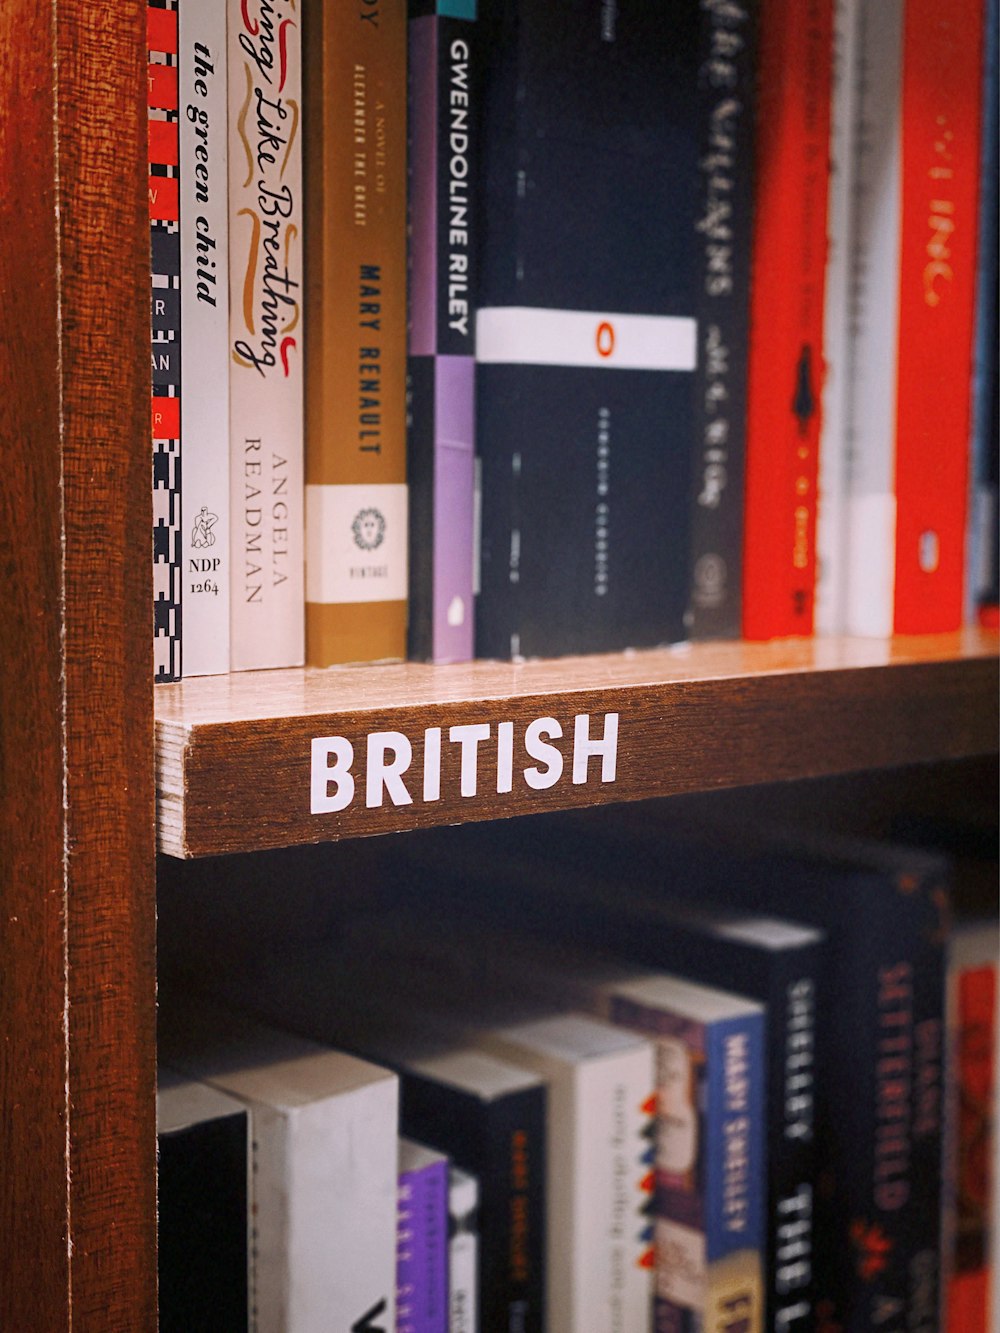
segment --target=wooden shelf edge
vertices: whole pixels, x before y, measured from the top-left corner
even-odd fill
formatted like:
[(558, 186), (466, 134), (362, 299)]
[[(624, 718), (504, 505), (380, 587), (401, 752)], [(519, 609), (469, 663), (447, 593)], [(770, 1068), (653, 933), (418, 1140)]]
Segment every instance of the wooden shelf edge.
[(192, 680), (156, 689), (159, 848), (172, 856), (189, 857), (293, 845), (540, 811), (992, 753), (997, 751), (998, 638), (995, 632), (968, 630), (959, 634), (881, 641), (834, 639), (761, 644), (722, 643), (610, 656), (515, 664), (482, 662), (440, 667), (407, 664), (321, 671), (305, 669)]

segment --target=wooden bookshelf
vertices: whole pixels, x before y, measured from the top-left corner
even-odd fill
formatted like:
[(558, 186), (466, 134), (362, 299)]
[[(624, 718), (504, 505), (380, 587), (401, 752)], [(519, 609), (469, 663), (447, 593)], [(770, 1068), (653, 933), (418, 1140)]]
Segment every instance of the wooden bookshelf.
[[(528, 813), (993, 753), (997, 750), (998, 642), (996, 633), (968, 630), (959, 634), (887, 641), (833, 640), (705, 644), (623, 654), (506, 664), (488, 661), (445, 667), (410, 664), (233, 674), (158, 687), (155, 694), (159, 846), (179, 858), (263, 849)], [(312, 810), (312, 740), (335, 737), (350, 743), (353, 798), (341, 810)], [(367, 736), (389, 732), (407, 737), (412, 753), (394, 793), (380, 781), (367, 805)], [(547, 717), (560, 724), (561, 737), (545, 736), (563, 755), (561, 776), (540, 790), (529, 785), (523, 770), (538, 765), (523, 749), (527, 724)], [(573, 782), (574, 719), (586, 713), (589, 738), (601, 740), (607, 713), (619, 716), (614, 780), (605, 780), (601, 755), (590, 757), (585, 781)], [(424, 796), (425, 730), (440, 729), (439, 794), (431, 800)], [(512, 724), (509, 791), (497, 780), (500, 723)], [(463, 752), (469, 769), (475, 750), (475, 792), (461, 793)], [(480, 740), (449, 739), (451, 727), (482, 727)], [(383, 753), (390, 766), (398, 756), (393, 748)], [(336, 794), (336, 779), (324, 791)]]
[[(738, 644), (515, 665), (407, 666), (251, 674), (152, 688), (149, 458), (148, 219), (146, 208), (145, 6), (82, 0), (50, 8), (9, 0), (0, 10), (0, 139), (10, 188), (0, 197), (0, 309), (6, 334), (0, 419), (4, 472), (0, 541), (7, 598), (0, 646), (0, 1200), (0, 1328), (142, 1333), (156, 1328), (154, 750), (157, 772), (160, 847), (178, 857), (268, 847), (572, 806), (918, 763), (944, 768), (949, 759), (997, 753), (997, 637), (974, 633), (918, 641)], [(600, 759), (590, 760), (589, 782), (530, 789), (516, 759), (510, 792), (496, 792), (496, 727), (510, 721), (518, 755), (526, 723), (546, 716), (561, 722), (567, 755), (575, 716), (587, 713), (595, 727), (611, 711), (620, 716), (615, 781), (600, 782)], [(412, 773), (423, 771), (424, 732), (442, 727), (441, 800), (368, 808), (364, 803), (364, 741), (371, 731), (398, 731), (413, 739)], [(310, 813), (310, 741), (327, 735), (349, 738), (357, 753), (357, 799), (341, 813)], [(488, 724), (491, 740), (481, 742), (477, 796), (459, 794), (459, 751), (447, 729)]]

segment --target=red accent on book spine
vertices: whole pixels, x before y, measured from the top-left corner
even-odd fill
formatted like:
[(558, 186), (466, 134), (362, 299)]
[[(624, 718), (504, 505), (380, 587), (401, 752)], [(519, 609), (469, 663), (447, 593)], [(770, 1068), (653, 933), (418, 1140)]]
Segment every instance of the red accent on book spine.
[(147, 71), (147, 105), (151, 108), (166, 110), (177, 110), (179, 102), (178, 95), (178, 72), (176, 67), (149, 63)]
[(962, 622), (965, 530), (969, 462), (970, 390), (974, 320), (984, 12), (981, 0), (907, 0), (904, 30), (902, 108), (902, 176), (896, 474), (897, 518), (894, 627), (899, 634), (957, 630)]
[(177, 166), (179, 161), (178, 130), (177, 122), (150, 119), (148, 123), (149, 141), (149, 161), (156, 164)]
[(151, 400), (151, 433), (153, 439), (171, 440), (180, 438), (180, 399), (175, 397), (153, 396)]
[(764, 0), (761, 14), (756, 152), (757, 170), (752, 270), (748, 397), (744, 571), (744, 636), (753, 640), (813, 633), (816, 503), (823, 361), (823, 315), (826, 260), (833, 19), (833, 0)]
[(176, 55), (178, 51), (178, 24), (176, 11), (147, 6), (147, 46), (149, 50)]
[(149, 212), (150, 220), (156, 222), (179, 221), (179, 181), (175, 178), (150, 174), (148, 182)]

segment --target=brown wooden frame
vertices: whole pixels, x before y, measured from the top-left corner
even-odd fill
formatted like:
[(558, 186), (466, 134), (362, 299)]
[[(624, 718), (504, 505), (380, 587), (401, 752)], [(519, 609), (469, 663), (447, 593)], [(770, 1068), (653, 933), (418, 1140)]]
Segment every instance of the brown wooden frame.
[(5, 595), (0, 656), (0, 1328), (15, 1330), (68, 1328), (131, 1333), (156, 1327), (155, 1208), (155, 979), (151, 665), (148, 222), (146, 212), (145, 7), (69, 0), (56, 6), (9, 0), (0, 9), (0, 339), (4, 388), (0, 397), (0, 557)]
[[(0, 1329), (138, 1333), (156, 1326), (155, 1195), (155, 949), (150, 527), (148, 232), (146, 210), (145, 7), (136, 0), (65, 0), (57, 6), (7, 0), (0, 8), (0, 142), (5, 184), (0, 193), (0, 559), (5, 597), (0, 643)], [(178, 791), (202, 806), (198, 848), (182, 839), (174, 851), (211, 850), (212, 803), (226, 802), (228, 775), (253, 768), (255, 745), (284, 744), (334, 726), (411, 725), (528, 715), (542, 709), (608, 710), (623, 700), (640, 711), (630, 757), (652, 738), (658, 773), (646, 762), (626, 793), (632, 797), (883, 764), (996, 752), (996, 642), (976, 637), (969, 645), (889, 648), (884, 662), (837, 661), (803, 663), (801, 646), (755, 662), (756, 649), (722, 645), (719, 660), (745, 653), (743, 665), (719, 666), (708, 652), (691, 672), (617, 658), (512, 668), (478, 665), (458, 673), (406, 667), (382, 676), (330, 676), (308, 707), (289, 706), (270, 680), (232, 686), (259, 691), (255, 708), (220, 717), (199, 714), (196, 698), (209, 687), (192, 681), (159, 696), (161, 767), (182, 753)], [(313, 835), (266, 829), (262, 839), (223, 827), (220, 845), (236, 849)], [(327, 824), (321, 838), (376, 830)], [(745, 742), (735, 763), (731, 736), (737, 724)], [(802, 707), (811, 709), (805, 736), (794, 720)], [(460, 802), (447, 817), (469, 817)]]

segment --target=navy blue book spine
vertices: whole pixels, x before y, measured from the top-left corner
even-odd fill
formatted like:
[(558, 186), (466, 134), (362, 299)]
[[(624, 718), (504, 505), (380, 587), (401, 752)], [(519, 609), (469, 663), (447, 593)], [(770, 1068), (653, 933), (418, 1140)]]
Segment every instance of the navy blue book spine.
[(697, 338), (696, 312), (698, 135), (695, 109), (702, 22), (698, 0), (673, 0), (660, 6), (602, 5), (588, 1), (500, 0), (480, 6), (483, 43), (490, 53), (483, 91), (479, 276), (476, 437), (481, 481), (480, 569), (476, 613), (477, 655), (511, 657), (620, 649), (682, 639), (689, 594), (691, 473)]

